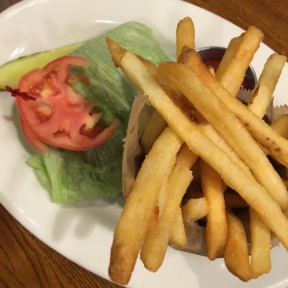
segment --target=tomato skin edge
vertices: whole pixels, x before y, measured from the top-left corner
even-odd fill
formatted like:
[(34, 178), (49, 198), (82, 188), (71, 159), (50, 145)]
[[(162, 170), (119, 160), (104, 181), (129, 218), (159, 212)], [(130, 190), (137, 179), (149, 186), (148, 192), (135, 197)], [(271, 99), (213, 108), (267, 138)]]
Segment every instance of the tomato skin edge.
[(33, 147), (35, 149), (39, 152), (43, 154), (46, 152), (47, 152), (48, 148), (46, 144), (39, 140), (35, 134), (25, 123), (25, 121), (23, 121), (20, 117), (22, 132), (26, 139)]
[(83, 151), (95, 148), (103, 144), (110, 139), (112, 135), (116, 132), (121, 124), (121, 122), (120, 121), (116, 119), (107, 127), (99, 134), (94, 138), (90, 138), (83, 135), (80, 137), (84, 140), (83, 141), (79, 141), (79, 144), (75, 143), (74, 142), (72, 146), (69, 141), (67, 142), (66, 143), (64, 137), (62, 142), (55, 146), (55, 141), (52, 141), (48, 138), (37, 137), (39, 138), (37, 139), (51, 146), (59, 147), (65, 149), (75, 151)]

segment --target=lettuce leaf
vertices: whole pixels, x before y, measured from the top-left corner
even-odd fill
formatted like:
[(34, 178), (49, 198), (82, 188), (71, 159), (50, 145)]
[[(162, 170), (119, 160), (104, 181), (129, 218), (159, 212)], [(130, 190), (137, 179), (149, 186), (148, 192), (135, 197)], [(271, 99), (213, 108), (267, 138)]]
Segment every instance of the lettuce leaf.
[(75, 203), (81, 201), (95, 199), (101, 197), (108, 197), (115, 196), (121, 193), (122, 183), (122, 160), (123, 148), (130, 111), (134, 98), (140, 92), (124, 76), (121, 70), (115, 68), (106, 44), (105, 39), (108, 36), (125, 48), (130, 50), (156, 64), (167, 61), (168, 57), (163, 51), (159, 44), (153, 36), (152, 29), (143, 24), (136, 22), (127, 22), (111, 30), (99, 37), (86, 42), (70, 54), (89, 58), (90, 66), (84, 70), (77, 67), (71, 67), (73, 73), (88, 76), (91, 82), (88, 86), (79, 81), (74, 87), (78, 92), (95, 102), (98, 110), (103, 113), (103, 121), (108, 125), (115, 117), (121, 121), (121, 125), (117, 132), (104, 144), (96, 148), (86, 151), (70, 151), (51, 147), (44, 155), (33, 155), (27, 160), (27, 164), (33, 168), (38, 179), (43, 187), (50, 193), (52, 201), (58, 203)]
[(75, 203), (81, 201), (95, 199), (101, 197), (109, 197), (117, 195), (121, 190), (122, 183), (121, 178), (122, 149), (123, 145), (122, 137), (116, 133), (112, 138), (103, 145), (93, 149), (82, 152), (51, 148), (43, 155), (34, 155), (26, 161), (34, 170), (38, 179), (43, 187), (50, 192), (52, 202), (61, 203)]

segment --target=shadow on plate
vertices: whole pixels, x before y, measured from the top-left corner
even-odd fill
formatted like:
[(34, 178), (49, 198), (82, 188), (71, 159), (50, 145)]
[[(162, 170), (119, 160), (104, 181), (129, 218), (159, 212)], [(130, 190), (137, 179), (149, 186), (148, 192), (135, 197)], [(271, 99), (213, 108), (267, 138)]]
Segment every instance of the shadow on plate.
[[(105, 198), (84, 202), (78, 204), (72, 205), (61, 205), (59, 210), (54, 218), (54, 224), (52, 234), (54, 241), (61, 241), (65, 236), (68, 231), (72, 229), (72, 232), (76, 238), (82, 239), (88, 236), (95, 229), (100, 226), (113, 232), (115, 228), (117, 221), (119, 218), (125, 202), (124, 198), (120, 195), (113, 198)], [(57, 203), (52, 205), (58, 205)]]
[(37, 153), (36, 151), (27, 140), (23, 134), (20, 121), (20, 117), (19, 113), (17, 109), (16, 102), (13, 104), (12, 111), (12, 120), (16, 128), (17, 133), (17, 137), (22, 146), (25, 150), (27, 153), (31, 155)]

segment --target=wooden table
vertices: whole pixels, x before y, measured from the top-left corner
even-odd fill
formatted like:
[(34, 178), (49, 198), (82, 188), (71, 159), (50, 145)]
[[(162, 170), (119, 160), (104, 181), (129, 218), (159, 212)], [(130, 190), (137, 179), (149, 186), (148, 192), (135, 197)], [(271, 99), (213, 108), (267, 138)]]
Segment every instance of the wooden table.
[[(10, 216), (4, 208), (0, 204), (0, 287), (9, 287), (13, 288), (22, 287), (84, 287), (113, 288), (120, 287), (89, 272), (66, 259), (41, 242), (32, 235)], [(245, 29), (250, 25), (254, 25), (263, 30), (265, 34), (265, 43), (277, 52), (288, 56), (288, 1), (282, 0), (276, 0), (272, 1), (268, 0), (239, 0), (235, 1), (225, 0), (212, 1), (198, 0), (188, 0), (188, 2), (195, 4), (215, 13)], [(0, 0), (0, 11), (2, 11), (20, 0)]]

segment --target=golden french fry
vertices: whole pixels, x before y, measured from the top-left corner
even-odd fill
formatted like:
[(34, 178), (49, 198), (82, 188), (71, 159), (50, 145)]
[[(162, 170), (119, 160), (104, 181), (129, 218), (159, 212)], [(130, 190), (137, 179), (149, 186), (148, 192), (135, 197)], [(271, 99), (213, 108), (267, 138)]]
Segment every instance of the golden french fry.
[(212, 66), (208, 66), (208, 70), (210, 71), (211, 75), (213, 75), (215, 78), (215, 70)]
[(188, 50), (181, 54), (181, 59), (177, 59), (181, 63), (185, 63), (194, 69), (194, 70), (205, 83), (240, 120), (244, 124), (246, 128), (256, 140), (268, 150), (270, 155), (274, 157), (280, 163), (281, 163), (288, 168), (288, 141), (274, 130), (266, 123), (246, 107), (243, 103), (231, 96), (231, 95), (209, 72), (196, 51)]
[[(174, 225), (171, 225), (170, 238), (170, 242), (175, 244), (181, 246), (185, 245), (187, 241), (180, 206), (179, 202), (179, 207), (175, 213), (175, 221)], [(184, 142), (179, 152), (175, 163), (186, 167), (190, 170), (194, 164), (197, 160), (198, 156), (193, 153), (188, 147)], [(152, 217), (149, 227), (149, 231), (155, 229), (158, 220), (161, 216), (164, 209), (165, 202), (167, 198), (167, 184), (164, 184), (161, 189), (158, 201), (155, 205), (154, 209), (157, 213), (157, 217)], [(155, 212), (152, 216), (154, 216)]]
[[(223, 73), (229, 69), (230, 68), (228, 68), (243, 38), (243, 34), (239, 36), (231, 39), (221, 61), (217, 70), (218, 79), (220, 78)], [(215, 78), (216, 76), (216, 71), (215, 73)]]
[[(226, 151), (229, 156), (245, 169), (246, 169), (248, 173), (250, 172), (249, 168), (245, 164), (231, 148), (224, 140), (215, 130), (205, 119), (198, 119), (199, 123), (199, 127), (203, 133), (207, 136), (216, 144), (223, 150)], [(184, 54), (179, 57), (179, 61), (181, 64), (181, 62), (185, 64), (185, 60), (188, 59), (188, 63), (187, 63), (189, 66), (189, 60), (190, 59), (185, 56), (185, 52), (182, 53)], [(222, 60), (224, 61), (228, 59), (227, 54), (229, 55), (231, 50), (231, 43), (233, 43), (239, 38), (235, 38), (235, 40), (230, 42), (230, 46), (228, 50), (228, 53), (226, 53), (226, 58)], [(203, 118), (201, 114), (198, 116)], [(209, 71), (211, 72), (211, 71), (208, 66)]]
[[(223, 193), (225, 188), (221, 176), (217, 173), (208, 165), (202, 161), (200, 161), (202, 168), (202, 184), (204, 195), (208, 200), (210, 209), (207, 215), (206, 233), (207, 251), (207, 255), (209, 259), (214, 259), (223, 253), (226, 244), (227, 232), (227, 226), (225, 208), (225, 203)], [(227, 144), (213, 128), (209, 123), (202, 121), (199, 126), (202, 128), (202, 132), (207, 136), (217, 145), (227, 152), (228, 155), (250, 173), (249, 169), (232, 149)], [(228, 52), (232, 49), (230, 44), (230, 50), (228, 48)], [(227, 53), (226, 54), (226, 60), (227, 58)]]
[[(176, 164), (165, 184), (165, 188), (167, 192), (166, 202), (163, 206), (163, 212), (159, 216), (158, 224), (156, 228), (147, 232), (141, 251), (141, 258), (146, 268), (151, 271), (157, 271), (163, 262), (164, 258), (171, 234), (171, 227), (175, 221), (175, 215), (179, 210), (182, 199), (187, 189), (193, 178), (190, 169), (198, 158), (194, 154), (185, 144), (181, 147), (176, 160)], [(185, 245), (187, 240), (182, 244)], [(179, 183), (179, 179), (181, 179), (181, 183)]]
[[(153, 76), (147, 70), (144, 64), (132, 53), (127, 51), (121, 60), (121, 67), (126, 76), (148, 97), (151, 104), (164, 118), (171, 129), (180, 136), (193, 152), (198, 155), (221, 175), (226, 184), (239, 193), (244, 200), (261, 216), (261, 220), (276, 234), (286, 249), (288, 249), (288, 220), (277, 203), (273, 201), (264, 188), (250, 175), (238, 165), (225, 153), (210, 140), (205, 136), (200, 131), (196, 124), (190, 121), (174, 103), (161, 87)], [(228, 98), (233, 100), (233, 97)]]
[[(185, 245), (187, 241), (184, 224), (183, 222), (182, 213), (180, 206), (175, 214), (174, 225), (172, 225), (170, 233), (170, 237), (169, 241), (174, 244), (179, 246), (183, 246)], [(176, 161), (177, 164), (185, 166), (190, 170), (194, 165), (198, 159), (198, 155), (191, 151), (188, 146), (184, 143), (179, 152)], [(194, 169), (193, 171), (193, 180), (194, 178)]]
[[(287, 57), (274, 54), (269, 58), (253, 91), (253, 97), (247, 107), (231, 96), (236, 96), (243, 81), (247, 69), (263, 38), (263, 32), (255, 27), (250, 27), (245, 33), (232, 39), (216, 73), (205, 66), (195, 49), (195, 31), (192, 18), (186, 17), (178, 23), (176, 33), (176, 49), (177, 63), (162, 63), (159, 68), (141, 57), (123, 49), (109, 37), (106, 41), (116, 67), (120, 67), (128, 78), (147, 96), (150, 103), (156, 110), (141, 138), (140, 142), (147, 156), (139, 172), (115, 230), (110, 259), (109, 274), (111, 279), (120, 284), (127, 284), (131, 276), (140, 249), (141, 259), (148, 270), (157, 271), (163, 262), (169, 241), (179, 246), (185, 245), (187, 240), (183, 221), (197, 221), (205, 216), (208, 257), (214, 259), (224, 253), (224, 261), (229, 271), (244, 281), (259, 277), (271, 269), (270, 252), (270, 230), (274, 232), (288, 251), (288, 220), (284, 212), (288, 207), (287, 179), (282, 181), (262, 150), (266, 148), (273, 157), (288, 168), (288, 144), (287, 137), (288, 117), (282, 117), (270, 126), (261, 120), (266, 111)], [(249, 261), (247, 240), (242, 222), (230, 209), (226, 211), (225, 206), (235, 208), (249, 207), (251, 239), (251, 265)], [(191, 192), (196, 183), (202, 183), (202, 190), (198, 196)], [(191, 184), (192, 177), (201, 178)], [(188, 197), (201, 197), (196, 199)]]
[(184, 143), (180, 150), (176, 160), (176, 163), (179, 164), (186, 166), (189, 169), (191, 169), (196, 162), (198, 158), (198, 155), (197, 155), (192, 151), (190, 149), (187, 145), (188, 144)]
[(205, 121), (201, 121), (198, 125), (199, 129), (210, 139), (218, 146), (224, 151), (240, 166), (248, 172), (246, 173), (251, 173), (251, 172), (248, 167), (240, 158), (231, 148), (227, 143), (219, 134), (209, 123)]
[[(108, 37), (106, 37), (106, 43), (110, 52), (111, 56), (112, 56), (112, 60), (115, 66), (118, 67), (120, 66), (120, 61), (123, 56), (124, 56), (126, 49), (124, 49), (119, 45), (112, 39)], [(157, 71), (157, 69), (156, 65), (149, 61), (139, 55), (136, 56), (145, 64), (145, 65), (151, 74), (156, 75)]]
[(263, 274), (268, 273), (271, 269), (270, 248), (271, 250), (271, 236), (269, 228), (264, 224), (262, 222), (259, 218), (256, 212), (251, 208), (249, 208), (250, 221), (251, 243), (251, 267), (253, 274), (253, 278), (256, 278)]
[(186, 245), (187, 241), (186, 233), (181, 211), (181, 209), (179, 206), (177, 210), (175, 213), (175, 218), (173, 224), (170, 228), (169, 242), (179, 246), (183, 246)]
[(243, 225), (241, 221), (231, 212), (227, 210), (227, 214), (228, 234), (226, 248), (224, 254), (224, 259), (227, 269), (233, 274), (238, 277), (243, 281), (248, 281), (253, 278), (253, 277), (249, 261), (248, 248), (246, 233)]
[(155, 142), (149, 153), (146, 157), (139, 171), (132, 188), (116, 227), (112, 244), (109, 268), (109, 275), (112, 280), (120, 284), (124, 285), (129, 282), (138, 254), (145, 237), (153, 209), (164, 181), (166, 175), (170, 174), (175, 164), (176, 156), (182, 145), (183, 141), (168, 127), (163, 132), (159, 138)]
[[(286, 187), (288, 191), (288, 179), (282, 179), (285, 186), (286, 186)], [(286, 170), (286, 172), (287, 172), (287, 171)]]
[(150, 150), (152, 146), (155, 141), (163, 131), (167, 125), (166, 121), (163, 118), (158, 112), (157, 110), (154, 110), (140, 138), (140, 145), (146, 155)]
[(147, 228), (147, 231), (153, 230), (157, 227), (159, 218), (163, 212), (163, 211), (167, 197), (167, 183), (168, 175), (166, 175), (162, 181), (162, 183), (163, 183), (159, 193), (158, 198), (154, 204), (154, 208), (153, 208), (151, 217), (149, 221), (149, 224)]
[(105, 40), (109, 50), (110, 50), (112, 58), (112, 60), (116, 67), (119, 67), (120, 65), (120, 61), (123, 56), (125, 53), (125, 49), (124, 49), (113, 40), (111, 38), (107, 37)]
[(206, 216), (209, 210), (209, 205), (207, 199), (204, 197), (200, 197), (202, 198), (195, 198), (197, 199), (192, 198), (187, 201), (182, 207), (182, 216), (184, 221), (192, 221), (194, 222)]
[(177, 57), (181, 54), (183, 49), (187, 47), (194, 49), (195, 47), (195, 31), (194, 24), (191, 18), (190, 17), (186, 17), (184, 18), (178, 22), (176, 30), (176, 57)]
[(224, 198), (224, 194), (225, 186), (221, 177), (217, 172), (206, 163), (202, 160), (200, 165), (201, 169), (201, 181), (202, 185), (203, 193), (206, 198), (208, 202), (209, 208), (207, 215), (206, 234), (207, 251), (207, 255), (209, 259), (213, 260), (222, 254), (226, 245), (227, 233), (227, 226), (225, 204)]
[[(159, 219), (158, 224), (155, 230), (148, 231), (145, 238), (144, 242), (142, 246), (140, 255), (145, 267), (151, 271), (156, 272), (162, 264), (164, 259), (169, 242), (170, 234), (170, 227), (174, 224), (175, 214), (177, 212), (183, 197), (193, 177), (191, 171), (187, 167), (180, 164), (176, 164), (169, 177), (167, 183), (167, 197), (163, 212)], [(179, 178), (181, 180), (179, 183)]]
[(236, 49), (234, 48), (235, 52), (233, 57), (229, 56), (229, 66), (225, 62), (225, 67), (221, 67), (221, 61), (216, 73), (216, 77), (225, 89), (230, 92), (231, 95), (236, 96), (238, 93), (244, 79), (247, 69), (260, 45), (263, 40), (264, 36), (263, 32), (259, 29), (251, 25), (242, 35)]
[(248, 107), (253, 113), (261, 118), (263, 118), (272, 99), (272, 95), (274, 91), (287, 59), (285, 56), (277, 54), (278, 53), (274, 53), (268, 58), (255, 87), (252, 92), (252, 96), (251, 100), (248, 104)]
[[(286, 188), (278, 174), (262, 150), (249, 133), (240, 121), (217, 96), (201, 79), (192, 68), (186, 65), (177, 63), (167, 62), (159, 65), (158, 72), (158, 77), (165, 80), (171, 86), (176, 90), (182, 92), (203, 116), (225, 140), (241, 158), (251, 170), (256, 179), (267, 191), (270, 195), (280, 206), (284, 211), (288, 206), (288, 194)], [(213, 79), (215, 78), (208, 72)]]
[(288, 114), (284, 114), (282, 115), (270, 125), (273, 129), (275, 131), (280, 134), (280, 135), (286, 139), (288, 139)]

